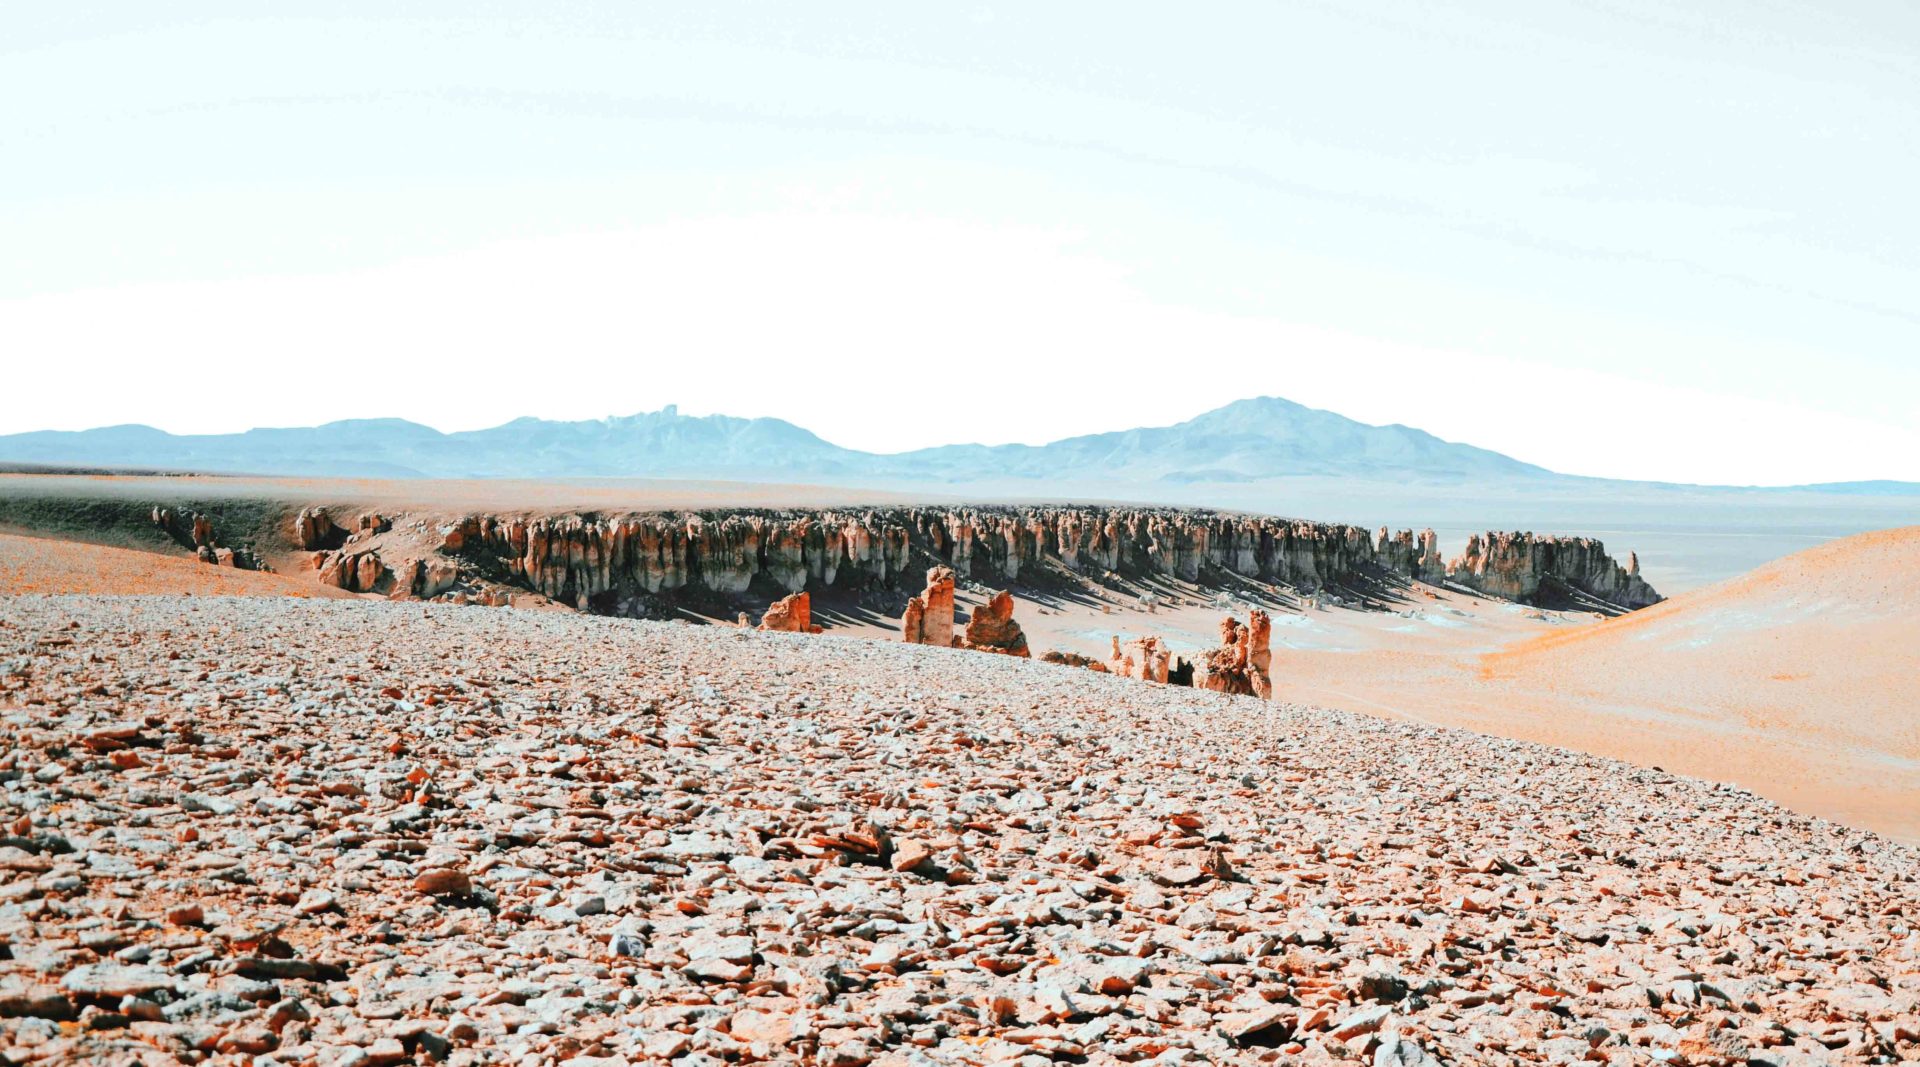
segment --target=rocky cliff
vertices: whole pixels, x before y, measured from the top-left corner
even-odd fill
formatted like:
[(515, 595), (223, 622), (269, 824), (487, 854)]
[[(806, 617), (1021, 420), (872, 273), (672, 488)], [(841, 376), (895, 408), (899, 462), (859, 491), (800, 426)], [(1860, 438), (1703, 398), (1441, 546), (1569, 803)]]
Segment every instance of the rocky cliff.
[(1359, 527), (1171, 509), (1122, 509), (1095, 507), (896, 508), (845, 512), (754, 512), (566, 518), (468, 517), (445, 531), (443, 551), (496, 558), (529, 587), (555, 599), (583, 605), (598, 595), (629, 589), (661, 594), (694, 584), (721, 593), (743, 593), (759, 576), (787, 591), (832, 586), (898, 585), (915, 552), (952, 567), (960, 576), (997, 584), (1019, 580), (1022, 570), (1047, 559), (1076, 571), (1162, 574), (1193, 581), (1214, 570), (1313, 588), (1344, 581), (1376, 563), (1375, 541)]
[(722, 594), (742, 594), (757, 583), (770, 590), (911, 588), (909, 576), (928, 563), (949, 566), (962, 578), (1004, 586), (1043, 561), (1084, 573), (1114, 572), (1198, 581), (1235, 575), (1311, 591), (1389, 575), (1431, 581), (1453, 578), (1490, 595), (1529, 600), (1552, 580), (1621, 607), (1639, 607), (1659, 598), (1634, 572), (1615, 563), (1597, 540), (1514, 534), (1487, 535), (1451, 564), (1443, 563), (1433, 531), (1370, 532), (1355, 526), (1185, 509), (1082, 506), (983, 507), (906, 507), (837, 511), (738, 511), (612, 516), (469, 516), (440, 529), (440, 551), (505, 570), (515, 583), (583, 609), (618, 610), (622, 601), (638, 594), (665, 594), (691, 587)]
[[(400, 516), (310, 507), (286, 518), (278, 536), (323, 583), (354, 591), (426, 598), (464, 588), (497, 603), (515, 586), (582, 609), (621, 614), (645, 613), (645, 598), (779, 596), (810, 590), (904, 595), (927, 566), (949, 567), (959, 580), (1002, 588), (1060, 567), (1095, 579), (1164, 577), (1214, 584), (1242, 578), (1284, 585), (1305, 593), (1361, 587), (1386, 577), (1455, 584), (1501, 598), (1526, 602), (1569, 591), (1627, 610), (1662, 599), (1640, 576), (1632, 554), (1622, 566), (1595, 539), (1500, 531), (1476, 535), (1453, 561), (1443, 560), (1434, 531), (1390, 530), (1193, 509), (1101, 507), (1088, 505), (700, 511), (623, 514)], [(150, 522), (209, 561), (258, 567), (252, 553), (223, 549), (210, 516), (161, 506), (151, 511)], [(924, 620), (944, 634), (953, 631), (949, 599)]]
[(1640, 576), (1637, 556), (1631, 553), (1624, 567), (1607, 554), (1601, 541), (1583, 537), (1542, 536), (1518, 532), (1489, 532), (1471, 536), (1463, 553), (1447, 565), (1447, 576), (1451, 581), (1502, 599), (1531, 602), (1539, 595), (1545, 582), (1553, 581), (1617, 607), (1634, 610), (1664, 599)]

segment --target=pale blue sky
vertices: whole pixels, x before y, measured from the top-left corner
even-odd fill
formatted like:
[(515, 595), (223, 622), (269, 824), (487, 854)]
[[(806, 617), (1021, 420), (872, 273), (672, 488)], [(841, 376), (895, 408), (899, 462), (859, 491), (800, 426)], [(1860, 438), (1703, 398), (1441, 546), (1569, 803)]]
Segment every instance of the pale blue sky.
[(1920, 474), (1920, 7), (1893, 3), (1531, 3), (1468, 4), (684, 5), (329, 4), (326, 17), (266, 15), (262, 4), (91, 5), (10, 12), (0, 51), (0, 323), (16, 400), (0, 406), (0, 432), (139, 421), (188, 432), (394, 414), (452, 430), (528, 415), (579, 419), (658, 408), (783, 416), (850, 446), (890, 450), (961, 440), (1029, 440), (1178, 419), (1242, 396), (1274, 393), (1374, 422), (1401, 421), (1573, 473), (1766, 484)]

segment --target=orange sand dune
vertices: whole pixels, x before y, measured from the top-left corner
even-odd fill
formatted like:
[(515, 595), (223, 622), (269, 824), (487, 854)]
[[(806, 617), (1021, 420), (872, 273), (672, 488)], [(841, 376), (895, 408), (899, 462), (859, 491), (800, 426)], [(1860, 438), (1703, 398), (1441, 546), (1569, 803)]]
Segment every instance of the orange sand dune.
[(175, 594), (239, 596), (353, 597), (347, 593), (307, 580), (270, 573), (211, 566), (190, 558), (60, 540), (0, 534), (0, 595), (72, 593), (87, 594)]

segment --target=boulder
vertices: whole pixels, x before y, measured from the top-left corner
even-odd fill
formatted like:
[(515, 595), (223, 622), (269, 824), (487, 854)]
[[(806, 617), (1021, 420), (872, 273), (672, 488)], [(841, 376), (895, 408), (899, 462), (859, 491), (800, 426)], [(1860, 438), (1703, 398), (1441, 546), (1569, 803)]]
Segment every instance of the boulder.
[(772, 603), (762, 616), (758, 629), (763, 631), (805, 633), (820, 633), (821, 629), (810, 622), (810, 595), (803, 591), (782, 598)]
[(1010, 591), (1002, 590), (995, 593), (988, 601), (973, 609), (963, 635), (962, 646), (969, 649), (1016, 656), (1024, 658), (1030, 655), (1027, 640), (1018, 622), (1013, 618), (1014, 602)]
[(1049, 650), (1040, 657), (1041, 661), (1059, 665), (1084, 668), (1103, 673), (1108, 673), (1108, 666), (1102, 661), (1075, 652), (1056, 650)]

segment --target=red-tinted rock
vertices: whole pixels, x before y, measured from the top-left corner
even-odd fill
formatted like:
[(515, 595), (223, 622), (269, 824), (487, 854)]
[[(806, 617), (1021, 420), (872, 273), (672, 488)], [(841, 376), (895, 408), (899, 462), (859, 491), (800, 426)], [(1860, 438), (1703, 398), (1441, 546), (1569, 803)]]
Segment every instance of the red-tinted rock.
[(820, 629), (811, 623), (809, 594), (800, 591), (772, 603), (763, 615), (758, 628), (763, 631), (806, 633), (818, 633)]
[(1023, 657), (1030, 656), (1027, 640), (1018, 622), (1013, 618), (1014, 602), (1010, 592), (1003, 590), (995, 593), (988, 601), (972, 610), (961, 644), (969, 649)]
[(955, 575), (951, 567), (937, 566), (928, 571), (926, 589), (909, 600), (902, 622), (902, 641), (910, 643), (949, 647), (953, 645)]
[(1200, 687), (1223, 693), (1251, 695), (1270, 700), (1272, 691), (1269, 671), (1270, 659), (1271, 619), (1264, 611), (1254, 609), (1249, 615), (1249, 624), (1244, 626), (1230, 615), (1221, 621), (1221, 645), (1204, 656), (1206, 673)]

